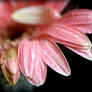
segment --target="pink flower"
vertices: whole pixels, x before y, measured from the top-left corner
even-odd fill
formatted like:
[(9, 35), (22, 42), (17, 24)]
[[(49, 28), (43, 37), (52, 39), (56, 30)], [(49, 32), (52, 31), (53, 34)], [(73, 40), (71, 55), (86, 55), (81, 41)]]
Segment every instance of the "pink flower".
[[(48, 36), (45, 36), (48, 37), (48, 38), (45, 39), (44, 37), (44, 34), (36, 28), (36, 29), (31, 36), (29, 41), (28, 40), (23, 40), (19, 43), (19, 47), (18, 47), (19, 66), (21, 71), (24, 74), (25, 77), (30, 82), (33, 84), (37, 86), (39, 86), (42, 85), (45, 82), (45, 79), (46, 79), (47, 66), (46, 65), (50, 66), (53, 69), (57, 72), (61, 74), (66, 76), (69, 76), (71, 72), (68, 64), (67, 61), (62, 53), (56, 44), (56, 43), (53, 42), (50, 40)], [(52, 16), (51, 18), (56, 16), (57, 19), (60, 17), (56, 16), (57, 13), (59, 15), (56, 10), (55, 12), (52, 12), (54, 10), (53, 8), (51, 9), (51, 8), (46, 8), (45, 6), (34, 6), (34, 7), (27, 7), (27, 8), (23, 8), (23, 9), (21, 9), (15, 12), (13, 15), (13, 18), (19, 22), (21, 22), (26, 24), (34, 24), (36, 26), (36, 25), (39, 25), (42, 26), (44, 23), (45, 22), (45, 24), (47, 24), (47, 22), (46, 22), (47, 20), (45, 20), (44, 11), (43, 9), (47, 10), (45, 12), (48, 12), (49, 13), (52, 12), (53, 13), (52, 15), (49, 14), (49, 16)], [(44, 19), (44, 21), (41, 20), (41, 18)], [(48, 16), (46, 16), (48, 20)], [(55, 21), (52, 19), (51, 21)], [(50, 9), (50, 12), (49, 12), (49, 9)], [(55, 15), (53, 16), (54, 13)], [(29, 16), (27, 17), (27, 15)], [(26, 21), (25, 18), (26, 18)], [(39, 21), (36, 21), (39, 20)], [(26, 15), (26, 14), (28, 14)], [(41, 15), (39, 16), (39, 15)], [(42, 16), (40, 17), (40, 16)], [(34, 17), (36, 17), (34, 18)], [(27, 19), (29, 19), (27, 20)], [(31, 20), (29, 21), (29, 20)], [(38, 23), (38, 22), (40, 22)], [(45, 13), (46, 14), (46, 13)], [(24, 14), (24, 15), (23, 14)], [(23, 15), (23, 16), (22, 16)], [(43, 18), (42, 17), (43, 17)], [(22, 19), (22, 20), (21, 20)], [(37, 20), (36, 20), (37, 19)], [(40, 20), (41, 20), (41, 21)], [(56, 21), (56, 20), (55, 20)], [(52, 24), (52, 23), (51, 23)], [(39, 28), (39, 27), (38, 28)], [(46, 35), (47, 35), (47, 34)]]
[[(1, 44), (1, 50), (0, 48), (1, 54), (1, 60), (0, 62), (3, 73), (7, 80), (11, 85), (15, 85), (19, 77), (20, 69), (28, 81), (37, 86), (39, 86), (43, 84), (45, 82), (47, 69), (46, 63), (43, 61), (47, 61), (47, 57), (49, 61), (52, 60), (54, 64), (50, 64), (48, 61), (48, 65), (61, 74), (65, 75), (66, 76), (70, 75), (70, 69), (68, 64), (65, 58), (61, 52), (56, 45), (56, 44), (50, 41), (43, 39), (39, 41), (39, 37), (38, 31), (34, 31), (36, 27), (31, 25), (25, 25), (14, 21), (11, 16), (12, 16), (13, 12), (24, 7), (33, 5), (31, 6), (33, 7), (32, 12), (34, 8), (36, 9), (39, 8), (37, 9), (41, 12), (36, 11), (35, 17), (37, 20), (33, 19), (31, 24), (37, 25), (38, 24), (46, 24), (57, 19), (59, 16), (60, 14), (56, 12), (64, 9), (64, 8), (67, 4), (68, 3), (67, 0), (66, 1), (58, 2), (53, 2), (49, 3), (45, 1), (40, 3), (36, 2), (30, 3), (30, 1), (27, 1), (29, 2), (25, 4), (24, 2), (8, 2), (8, 0), (4, 2), (2, 2), (0, 3), (1, 7), (0, 14), (0, 24)], [(28, 54), (22, 58), (21, 55), (21, 49), (18, 49), (19, 56), (20, 56), (18, 61), (17, 57), (13, 59), (12, 60), (14, 52), (10, 55), (7, 54), (6, 51), (10, 52), (11, 50), (11, 48), (16, 49), (18, 45), (18, 43), (20, 44), (18, 48), (21, 48), (22, 46), (27, 44), (28, 48), (24, 46), (25, 49), (22, 50), (23, 54), (23, 55)], [(42, 49), (39, 45), (41, 45), (43, 42), (43, 45), (45, 45), (45, 41), (47, 41), (50, 48), (48, 48), (49, 49), (44, 52), (43, 47)], [(48, 56), (41, 57), (42, 52), (43, 53), (48, 53), (48, 55)], [(49, 51), (54, 52), (52, 56), (51, 57), (49, 54), (51, 53), (46, 51)], [(18, 75), (19, 76), (11, 76), (12, 73), (14, 73)], [(33, 39), (37, 38), (37, 42), (36, 40), (30, 40), (30, 36)], [(24, 39), (29, 39), (29, 41), (25, 40), (23, 42), (19, 40), (23, 40)], [(36, 48), (36, 45), (38, 44), (38, 49), (40, 49), (39, 52)], [(29, 52), (24, 53), (27, 48)], [(4, 60), (2, 59), (6, 59), (5, 64), (3, 64)], [(29, 57), (30, 53), (32, 56), (32, 58)], [(39, 9), (41, 5), (42, 7), (43, 8)], [(48, 21), (50, 18), (50, 21), (46, 22), (47, 19)], [(35, 8), (34, 5), (38, 7), (37, 8)], [(52, 59), (51, 59), (54, 56), (56, 57)], [(40, 20), (38, 21), (36, 21), (40, 18)], [(33, 47), (35, 49), (32, 51)], [(39, 14), (40, 16), (38, 16), (38, 12)], [(45, 49), (47, 49), (47, 46), (46, 47)], [(49, 58), (49, 55), (50, 56), (51, 58)], [(17, 65), (18, 63), (19, 65), (19, 66)], [(10, 80), (11, 78), (12, 80), (12, 81)], [(50, 8), (45, 8), (48, 7)], [(42, 22), (44, 22), (45, 20), (45, 23)], [(4, 52), (5, 54), (2, 53)], [(7, 55), (7, 60), (6, 58)], [(61, 6), (62, 4), (62, 8)], [(23, 59), (23, 63), (22, 61)], [(21, 65), (22, 63), (22, 67)], [(17, 72), (18, 70), (18, 74)], [(45, 11), (47, 12), (44, 12)], [(50, 13), (51, 12), (53, 13)], [(56, 15), (53, 15), (54, 14)], [(38, 23), (39, 22), (41, 23)], [(20, 37), (17, 37), (18, 36)], [(34, 46), (31, 46), (32, 45)], [(60, 61), (62, 62), (59, 62)]]
[[(21, 2), (12, 3), (10, 2), (0, 3), (1, 4), (0, 17), (0, 32), (1, 37), (0, 39), (1, 47), (0, 52), (1, 50), (1, 59), (0, 63), (2, 64), (2, 52), (6, 52), (4, 51), (9, 50), (12, 48), (18, 48), (18, 55), (17, 53), (18, 59), (18, 67), (20, 68), (15, 68), (22, 72), (26, 79), (34, 85), (38, 86), (42, 85), (45, 81), (46, 79), (47, 69), (47, 65), (49, 66), (57, 72), (63, 75), (68, 76), (71, 74), (71, 71), (67, 61), (60, 49), (58, 47), (56, 43), (60, 43), (62, 44), (73, 51), (87, 59), (92, 60), (92, 51), (91, 49), (92, 45), (88, 38), (84, 33), (91, 33), (91, 27), (92, 21), (91, 23), (92, 18), (91, 17), (92, 11), (90, 10), (84, 9), (79, 10), (81, 9), (71, 11), (61, 16), (60, 11), (64, 11), (63, 10), (67, 4), (68, 4), (69, 0), (64, 0), (57, 2), (54, 1), (50, 2), (46, 2), (46, 0), (43, 2), (33, 2), (31, 5), (29, 2), (25, 4)], [(11, 71), (11, 69), (13, 66), (13, 64), (9, 62), (5, 67), (9, 67), (8, 68), (9, 71), (13, 72), (17, 70), (15, 70)], [(3, 21), (4, 22), (6, 23), (4, 25)], [(4, 13), (8, 10), (8, 12)], [(14, 3), (15, 7), (13, 5)]]

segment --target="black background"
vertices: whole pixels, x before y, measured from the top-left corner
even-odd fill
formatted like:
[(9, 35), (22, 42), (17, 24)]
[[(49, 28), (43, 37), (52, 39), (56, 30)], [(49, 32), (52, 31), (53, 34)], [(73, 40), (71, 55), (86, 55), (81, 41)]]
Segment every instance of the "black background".
[[(34, 92), (44, 92), (44, 91), (48, 92), (52, 91), (51, 92), (54, 90), (56, 92), (64, 92), (69, 91), (67, 92), (73, 91), (73, 92), (77, 91), (79, 92), (81, 90), (85, 90), (85, 91), (87, 90), (87, 92), (90, 92), (88, 91), (89, 89), (91, 92), (92, 88), (91, 85), (92, 87), (92, 61), (89, 61), (83, 58), (69, 50), (63, 46), (59, 45), (67, 59), (69, 63), (71, 70), (71, 76), (67, 77), (61, 75), (57, 73), (50, 68), (48, 67), (47, 79), (46, 80), (45, 84), (43, 86), (37, 87), (34, 88)], [(92, 5), (91, 0), (71, 0), (70, 4), (68, 6), (64, 12), (66, 12), (68, 10), (76, 8), (83, 8), (92, 9)], [(92, 35), (88, 35), (89, 38), (92, 42)]]

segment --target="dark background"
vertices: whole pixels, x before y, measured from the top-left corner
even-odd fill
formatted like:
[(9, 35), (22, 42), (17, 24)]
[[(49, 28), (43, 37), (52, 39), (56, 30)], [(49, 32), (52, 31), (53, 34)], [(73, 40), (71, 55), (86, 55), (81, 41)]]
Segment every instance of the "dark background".
[[(71, 76), (67, 77), (61, 75), (57, 73), (50, 68), (48, 66), (48, 70), (47, 77), (46, 81), (44, 85), (39, 87), (35, 87), (33, 92), (44, 92), (44, 91), (48, 92), (52, 91), (51, 92), (54, 90), (56, 92), (64, 92), (69, 91), (67, 92), (73, 91), (73, 92), (77, 91), (79, 92), (81, 90), (83, 91), (84, 90), (86, 91), (87, 90), (87, 92), (89, 92), (88, 90), (90, 90), (91, 92), (92, 88), (91, 85), (92, 87), (92, 61), (89, 61), (83, 58), (69, 50), (63, 46), (59, 45), (67, 59), (69, 63), (71, 70)], [(83, 8), (92, 9), (92, 5), (91, 0), (71, 0), (70, 4), (68, 6), (65, 10), (64, 12), (66, 12), (68, 10), (78, 8)], [(92, 42), (92, 35), (88, 35), (89, 38)], [(3, 91), (2, 87), (1, 90)]]

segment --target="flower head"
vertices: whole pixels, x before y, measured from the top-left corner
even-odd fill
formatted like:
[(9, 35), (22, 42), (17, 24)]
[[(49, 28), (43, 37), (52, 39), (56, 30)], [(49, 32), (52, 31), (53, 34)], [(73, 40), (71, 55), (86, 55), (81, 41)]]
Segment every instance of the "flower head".
[[(57, 72), (63, 75), (68, 76), (71, 74), (71, 71), (68, 63), (66, 59), (61, 51), (58, 47), (56, 43), (60, 43), (80, 55), (86, 58), (87, 59), (92, 60), (92, 51), (91, 49), (92, 45), (88, 38), (84, 33), (92, 33), (91, 32), (91, 23), (92, 25), (91, 19), (92, 21), (91, 15), (92, 11), (90, 10), (85, 10), (87, 9), (82, 10), (78, 9), (78, 10), (71, 11), (61, 16), (60, 11), (62, 11), (65, 7), (68, 4), (69, 0), (64, 0), (56, 2), (54, 1), (48, 3), (46, 0), (44, 2), (40, 2), (30, 3), (25, 4), (22, 2), (14, 3), (16, 7), (13, 7), (12, 3), (8, 2), (2, 3), (3, 8), (2, 13), (0, 16), (1, 19), (0, 24), (1, 38), (2, 40), (0, 41), (1, 45), (1, 60), (0, 62), (2, 66), (3, 56), (3, 52), (7, 54), (6, 51), (10, 52), (12, 47), (13, 48), (18, 48), (18, 54), (17, 52), (18, 59), (17, 63), (15, 62), (14, 62), (16, 65), (15, 69), (12, 70), (13, 65), (12, 58), (10, 58), (14, 56), (8, 57), (7, 63), (4, 64), (4, 69), (1, 71), (6, 70), (3, 72), (8, 81), (10, 82), (9, 78), (6, 76), (10, 73), (16, 73), (16, 71), (20, 70), (28, 81), (32, 83), (34, 85), (38, 86), (42, 85), (45, 81), (46, 79), (47, 69), (47, 65)], [(3, 12), (8, 9), (9, 10), (7, 14), (6, 14), (6, 18), (4, 22), (6, 21), (6, 25), (2, 25), (3, 20), (2, 16), (3, 14), (4, 16), (5, 12)], [(6, 74), (7, 70), (8, 68), (9, 73)], [(7, 15), (10, 15), (9, 18)], [(13, 60), (16, 61), (16, 59)], [(12, 37), (14, 36), (15, 38)], [(6, 43), (6, 48), (5, 46)], [(84, 32), (83, 31), (84, 28)]]

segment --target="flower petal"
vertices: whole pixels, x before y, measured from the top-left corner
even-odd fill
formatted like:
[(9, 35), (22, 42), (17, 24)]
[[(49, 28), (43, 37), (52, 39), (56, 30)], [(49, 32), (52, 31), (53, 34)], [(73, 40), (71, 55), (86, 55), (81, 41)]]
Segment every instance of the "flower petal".
[(48, 8), (43, 5), (39, 5), (41, 6), (32, 6), (24, 8), (21, 9), (16, 11), (16, 12), (13, 13), (12, 18), (17, 21), (21, 23), (28, 24), (46, 24), (50, 22), (53, 18), (54, 16), (53, 15), (53, 11), (52, 13), (51, 9)]
[[(30, 43), (26, 41), (23, 41), (19, 43), (18, 51), (19, 65), (20, 68), (22, 73), (26, 76), (27, 76), (31, 69), (30, 66), (31, 68), (31, 56), (30, 58), (31, 54), (30, 56), (31, 51), (30, 47)], [(25, 45), (25, 43), (26, 43), (26, 44)]]
[(3, 64), (2, 66), (1, 64), (1, 68), (5, 78), (6, 78), (10, 85), (13, 86), (18, 82), (20, 75), (20, 71), (18, 71), (14, 74), (12, 74), (12, 73), (8, 71), (7, 67)]
[(91, 44), (89, 40), (86, 35), (76, 29), (72, 28), (72, 26), (66, 26), (62, 24), (56, 23), (49, 25), (46, 27), (44, 27), (40, 29), (38, 27), (38, 31), (39, 29), (41, 33), (42, 31), (44, 35), (45, 34), (46, 36), (46, 34), (54, 38), (54, 42), (55, 41), (59, 43), (61, 43), (67, 46), (78, 47), (76, 48), (86, 49), (84, 48), (88, 49), (87, 48), (89, 49), (91, 46)]
[(84, 33), (91, 34), (92, 34), (92, 24), (81, 24), (77, 25), (74, 25), (73, 27), (80, 31)]
[(1, 58), (1, 65), (4, 64), (6, 68), (7, 68), (10, 73), (15, 74), (19, 71), (18, 61), (17, 54), (17, 49), (16, 48), (12, 48), (2, 53)]
[(39, 0), (34, 0), (36, 1), (32, 0), (23, 0), (25, 1), (21, 0), (17, 1), (18, 0), (14, 1), (9, 1), (9, 4), (10, 2), (13, 8), (13, 9), (17, 10), (16, 9), (24, 8), (25, 7), (37, 5), (41, 5), (44, 4), (45, 1), (43, 1), (43, 2)]
[(44, 62), (53, 69), (57, 72), (63, 75), (68, 76), (69, 76), (71, 72), (68, 64), (67, 61), (62, 53), (55, 43), (45, 40), (42, 40), (40, 41), (43, 52), (43, 53), (42, 57)]
[(0, 31), (2, 27), (3, 28), (7, 27), (11, 24), (12, 26), (13, 22), (11, 19), (11, 14), (13, 11), (13, 9), (10, 3), (9, 2), (5, 2), (1, 1), (0, 4)]
[(82, 50), (80, 49), (67, 46), (65, 46), (76, 53), (81, 56), (87, 59), (92, 61), (92, 50), (91, 49), (87, 50)]
[(34, 85), (38, 86), (42, 85), (45, 81), (46, 77), (47, 67), (45, 63), (44, 65), (44, 63), (41, 59), (40, 55), (41, 55), (39, 48), (39, 46), (38, 41), (33, 40), (35, 41), (31, 41), (23, 40), (25, 41), (21, 41), (19, 45), (18, 54), (20, 62), (19, 64), (21, 71), (29, 82), (30, 82)]
[(50, 22), (52, 20), (57, 20), (55, 19), (60, 18), (60, 13), (59, 15), (58, 10), (60, 12), (61, 9), (62, 11), (69, 2), (69, 0), (55, 1), (50, 1), (50, 2), (46, 0), (42, 2), (44, 3), (39, 5), (33, 5), (35, 6), (31, 5), (30, 7), (23, 8), (19, 10), (18, 10), (12, 14), (12, 18), (18, 22), (26, 24), (46, 24)]
[(63, 23), (68, 24), (66, 25), (71, 25), (78, 29), (84, 33), (92, 33), (92, 28), (91, 30), (92, 26), (92, 10), (84, 9), (78, 9), (70, 11), (64, 15), (63, 16), (60, 21)]
[(34, 65), (33, 68), (34, 66), (34, 71), (33, 75), (29, 76), (30, 77), (26, 76), (26, 79), (34, 85), (36, 86), (40, 86), (43, 85), (46, 79), (47, 72), (47, 68), (46, 63), (45, 65), (43, 61), (38, 59)]
[(51, 0), (52, 1), (48, 0), (50, 1), (46, 0), (46, 6), (55, 10), (58, 12), (62, 12), (69, 2), (71, 0), (57, 0), (59, 1)]
[[(63, 16), (60, 21), (62, 22), (70, 25), (71, 24), (72, 25), (81, 24), (85, 24), (92, 23), (92, 10), (84, 9), (77, 9), (70, 11), (64, 15)], [(80, 21), (79, 22), (79, 20), (80, 20)]]
[[(27, 0), (28, 1), (23, 0), (25, 1), (19, 0), (20, 1), (16, 0), (14, 1), (8, 0), (4, 0), (6, 1), (1, 1), (0, 4), (0, 31), (4, 28), (14, 25), (15, 25), (16, 22), (12, 20), (12, 17), (11, 16), (13, 12), (21, 8), (22, 8), (35, 5), (40, 5), (44, 3), (45, 2), (37, 1), (39, 0), (35, 1), (37, 0), (33, 1)], [(2, 29), (1, 30), (1, 28), (2, 28)]]
[[(46, 28), (44, 27), (43, 29), (39, 29), (45, 34), (43, 37), (51, 40), (55, 42), (60, 43), (72, 50), (78, 54), (90, 60), (92, 60), (92, 56), (91, 51), (92, 44), (91, 43), (85, 34), (79, 31), (71, 26), (66, 26), (62, 24), (61, 25), (59, 24), (54, 25), (56, 24), (49, 26)], [(47, 36), (44, 36), (46, 35), (47, 33)]]

